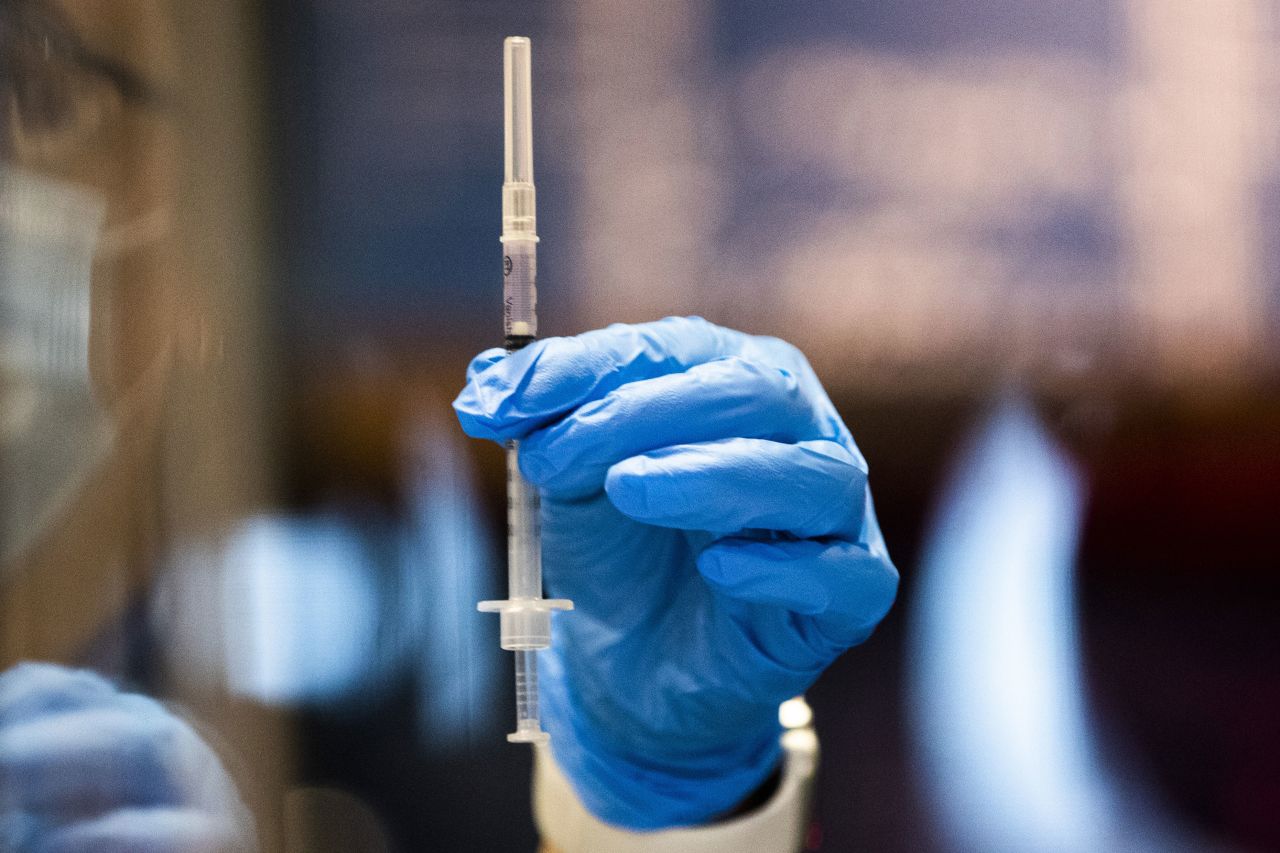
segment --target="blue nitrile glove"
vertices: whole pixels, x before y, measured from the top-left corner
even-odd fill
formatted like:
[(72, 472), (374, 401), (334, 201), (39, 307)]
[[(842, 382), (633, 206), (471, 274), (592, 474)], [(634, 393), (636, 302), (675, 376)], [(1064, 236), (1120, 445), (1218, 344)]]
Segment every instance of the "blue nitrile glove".
[(213, 751), (192, 728), (151, 698), (123, 693), (96, 674), (45, 664), (22, 664), (0, 674), (0, 851), (125, 853), (228, 853), (255, 850), (251, 821), (233, 785)]
[(701, 823), (731, 809), (765, 780), (780, 760), (778, 704), (804, 691), (842, 651), (866, 639), (891, 606), (898, 581), (877, 525), (867, 487), (867, 465), (801, 352), (779, 339), (749, 336), (694, 318), (670, 318), (641, 326), (617, 325), (575, 337), (543, 339), (509, 356), (498, 348), (477, 356), (454, 406), (468, 435), (496, 440), (523, 439), (520, 461), (525, 477), (542, 488), (544, 575), (549, 596), (572, 598), (576, 611), (555, 617), (552, 649), (542, 654), (543, 717), (556, 759), (584, 803), (602, 819), (634, 830)]

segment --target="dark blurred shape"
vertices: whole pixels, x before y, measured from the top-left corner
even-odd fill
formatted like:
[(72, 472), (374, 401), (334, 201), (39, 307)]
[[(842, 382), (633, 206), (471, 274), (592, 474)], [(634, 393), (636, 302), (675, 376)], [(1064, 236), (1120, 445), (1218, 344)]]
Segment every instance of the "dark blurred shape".
[(289, 794), (285, 807), (288, 812), (287, 822), (292, 831), (286, 843), (288, 850), (309, 853), (348, 853), (353, 850), (362, 853), (388, 853), (393, 849), (378, 818), (364, 803), (340, 790), (308, 787), (296, 789)]
[(127, 65), (88, 47), (56, 5), (38, 0), (7, 0), (0, 8), (0, 92), (6, 141), (14, 130), (8, 123), (15, 120), (24, 135), (67, 132), (76, 128), (85, 100), (83, 91), (97, 84), (130, 104), (142, 106), (154, 105), (159, 100), (153, 86)]

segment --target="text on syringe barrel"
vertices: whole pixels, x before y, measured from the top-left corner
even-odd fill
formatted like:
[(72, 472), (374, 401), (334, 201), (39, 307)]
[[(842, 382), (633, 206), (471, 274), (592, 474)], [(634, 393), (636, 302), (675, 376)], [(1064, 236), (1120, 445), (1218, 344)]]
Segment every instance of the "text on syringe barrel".
[(537, 303), (536, 278), (536, 240), (505, 240), (503, 244), (504, 310), (504, 333), (507, 338), (531, 338), (537, 335), (536, 307)]

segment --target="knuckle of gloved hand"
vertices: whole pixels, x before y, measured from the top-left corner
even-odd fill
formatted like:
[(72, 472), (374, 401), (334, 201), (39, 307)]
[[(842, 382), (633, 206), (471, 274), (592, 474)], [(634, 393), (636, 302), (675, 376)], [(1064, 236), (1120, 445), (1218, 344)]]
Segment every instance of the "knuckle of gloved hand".
[(742, 355), (729, 355), (708, 363), (704, 368), (705, 372), (712, 374), (712, 380), (731, 379), (742, 385), (757, 388), (759, 392), (787, 396), (793, 396), (799, 393), (798, 383), (793, 373), (784, 367)]
[[(727, 330), (699, 315), (689, 315), (681, 316), (667, 316), (653, 324), (648, 328), (668, 330), (676, 336), (682, 336), (710, 338)], [(632, 327), (641, 332), (647, 331), (646, 324)]]
[(473, 381), (480, 375), (505, 358), (507, 354), (503, 348), (490, 348), (476, 355), (469, 363), (466, 372), (467, 382)]
[[(535, 431), (525, 436), (521, 442), (518, 462), (521, 472), (531, 484), (548, 487), (557, 476), (577, 463), (582, 450), (581, 444), (572, 440), (573, 422), (565, 421), (552, 427)], [(598, 408), (604, 401), (598, 401), (591, 407)]]
[(542, 452), (532, 449), (525, 443), (521, 448), (518, 458), (518, 463), (521, 473), (527, 482), (537, 487), (547, 487), (558, 472), (558, 466)]
[(798, 375), (803, 374), (811, 369), (807, 357), (797, 346), (781, 338), (770, 336), (753, 336), (748, 339), (748, 344), (745, 348), (746, 354)]
[(708, 389), (707, 402), (749, 413), (770, 413), (767, 423), (796, 425), (810, 421), (809, 412), (810, 407), (796, 378), (786, 370), (764, 362), (739, 356), (729, 356), (703, 366), (700, 376), (704, 387)]

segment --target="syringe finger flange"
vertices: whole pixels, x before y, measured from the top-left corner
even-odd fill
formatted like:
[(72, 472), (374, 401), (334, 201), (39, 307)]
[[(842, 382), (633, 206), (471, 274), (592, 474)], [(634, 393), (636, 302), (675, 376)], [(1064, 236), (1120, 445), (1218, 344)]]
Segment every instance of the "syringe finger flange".
[(481, 601), (476, 608), (482, 612), (498, 612), (500, 616), (500, 644), (503, 649), (517, 651), (547, 648), (550, 644), (550, 612), (554, 610), (571, 610), (573, 606), (571, 601), (564, 599), (519, 598), (515, 599)]

